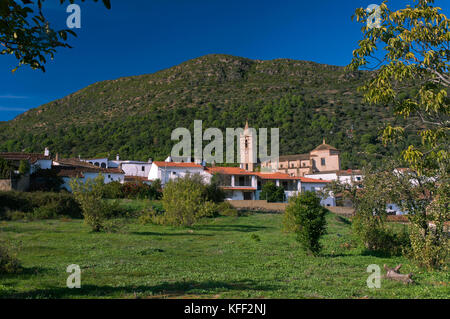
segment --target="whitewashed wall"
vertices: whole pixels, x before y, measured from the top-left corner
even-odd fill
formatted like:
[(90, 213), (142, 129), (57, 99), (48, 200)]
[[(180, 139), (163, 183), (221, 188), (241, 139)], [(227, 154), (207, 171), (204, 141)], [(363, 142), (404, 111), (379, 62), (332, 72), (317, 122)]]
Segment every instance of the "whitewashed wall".
[(153, 163), (149, 172), (148, 179), (153, 180), (160, 179), (163, 185), (169, 181), (177, 178), (186, 176), (188, 174), (192, 175), (195, 174), (200, 174), (204, 179), (205, 183), (209, 183), (211, 179), (212, 175), (204, 170), (203, 167), (160, 167)]
[[(150, 163), (122, 163), (121, 166), (122, 170), (124, 171), (126, 176), (138, 176), (148, 178), (151, 168), (152, 164)], [(144, 168), (144, 170), (141, 169)]]
[[(122, 183), (124, 182), (124, 174), (110, 173), (102, 173), (102, 174), (104, 178), (104, 183), (106, 184), (115, 181)], [(91, 172), (85, 172), (87, 173), (83, 173), (84, 178), (78, 178), (78, 180), (84, 183), (89, 179), (94, 179), (101, 173)], [(70, 186), (70, 181), (74, 178), (64, 177), (63, 178), (63, 182), (64, 182), (61, 188), (65, 189), (71, 192), (72, 190)]]

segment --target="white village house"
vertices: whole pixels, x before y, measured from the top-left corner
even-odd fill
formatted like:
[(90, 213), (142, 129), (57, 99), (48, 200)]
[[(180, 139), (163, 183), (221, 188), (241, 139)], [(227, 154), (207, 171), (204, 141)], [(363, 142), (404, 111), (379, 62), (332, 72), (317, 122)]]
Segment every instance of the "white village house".
[(105, 168), (99, 167), (88, 162), (77, 159), (61, 159), (56, 158), (53, 162), (53, 167), (57, 172), (58, 176), (62, 177), (64, 183), (61, 188), (71, 191), (70, 182), (73, 178), (77, 178), (79, 180), (83, 182), (87, 181), (89, 179), (94, 179), (101, 174), (103, 177), (105, 183), (109, 183), (115, 181), (121, 183), (123, 183), (125, 179), (125, 173), (119, 168)]

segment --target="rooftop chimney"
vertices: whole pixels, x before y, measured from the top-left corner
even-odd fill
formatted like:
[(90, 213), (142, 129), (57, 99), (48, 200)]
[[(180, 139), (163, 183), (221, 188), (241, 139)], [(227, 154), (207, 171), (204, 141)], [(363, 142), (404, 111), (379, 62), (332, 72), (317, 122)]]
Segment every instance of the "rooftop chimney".
[(49, 149), (46, 147), (44, 151), (44, 156), (49, 156), (50, 154)]
[(119, 161), (120, 159), (119, 154), (116, 155), (116, 160)]
[(152, 158), (149, 158), (148, 161), (148, 163), (152, 163), (153, 162)]

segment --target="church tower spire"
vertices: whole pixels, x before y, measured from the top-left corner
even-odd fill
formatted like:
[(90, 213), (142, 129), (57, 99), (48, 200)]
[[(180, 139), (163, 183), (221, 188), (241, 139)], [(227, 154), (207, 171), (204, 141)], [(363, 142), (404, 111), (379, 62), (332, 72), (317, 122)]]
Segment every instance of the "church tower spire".
[(253, 171), (256, 163), (256, 137), (254, 134), (255, 132), (253, 128), (249, 128), (248, 121), (246, 121), (245, 127), (243, 132), (240, 137), (240, 167), (248, 171)]

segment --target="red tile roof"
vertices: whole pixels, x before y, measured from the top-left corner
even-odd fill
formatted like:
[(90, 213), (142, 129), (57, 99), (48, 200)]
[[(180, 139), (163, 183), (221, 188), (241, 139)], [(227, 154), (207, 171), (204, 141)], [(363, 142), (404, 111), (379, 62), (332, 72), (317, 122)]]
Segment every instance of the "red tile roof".
[(212, 174), (216, 173), (226, 175), (256, 175), (254, 174), (256, 173), (247, 171), (238, 167), (210, 167), (206, 169)]
[(356, 170), (348, 169), (346, 170), (341, 170), (337, 172), (337, 175), (361, 175), (362, 173), (362, 171), (360, 170)]
[(50, 156), (45, 156), (44, 154), (36, 153), (31, 153), (11, 152), (0, 152), (0, 157), (5, 159), (6, 160), (27, 160), (31, 163), (34, 163), (39, 160), (51, 160)]
[(254, 174), (262, 179), (278, 179), (291, 180), (295, 180), (299, 178), (292, 176), (291, 176), (288, 174), (276, 172), (274, 173), (264, 173), (256, 172)]
[(297, 177), (301, 182), (306, 183), (329, 183), (332, 181), (326, 180), (316, 179), (304, 177)]
[(322, 144), (316, 147), (313, 151), (318, 150), (333, 150), (337, 151), (338, 150), (334, 147), (325, 143)]
[(202, 168), (203, 166), (199, 164), (194, 163), (178, 162), (173, 162), (157, 161), (152, 162), (159, 167), (177, 167), (196, 168)]

